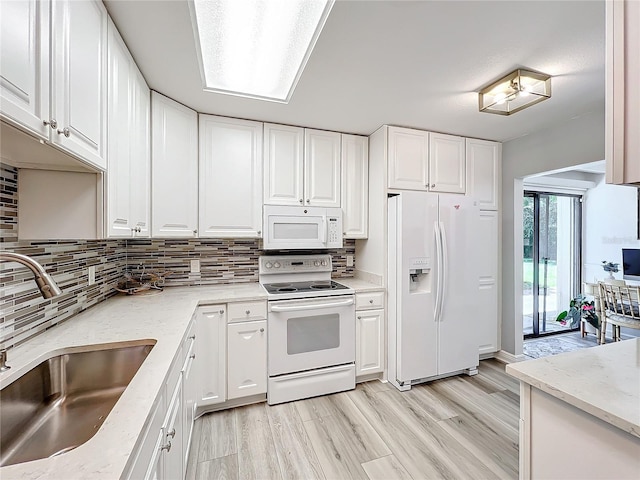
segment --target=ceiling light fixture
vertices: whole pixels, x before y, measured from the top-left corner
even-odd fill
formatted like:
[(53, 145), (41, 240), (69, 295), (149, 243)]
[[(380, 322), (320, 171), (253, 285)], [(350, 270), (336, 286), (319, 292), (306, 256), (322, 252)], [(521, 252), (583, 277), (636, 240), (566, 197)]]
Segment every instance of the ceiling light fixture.
[(483, 88), (479, 93), (479, 108), (480, 112), (492, 113), (502, 115), (510, 115), (551, 97), (551, 77), (545, 74), (522, 69), (518, 69), (513, 72)]
[(190, 0), (189, 5), (199, 59), (204, 90), (277, 102), (288, 103), (297, 84), (333, 5), (335, 0)]

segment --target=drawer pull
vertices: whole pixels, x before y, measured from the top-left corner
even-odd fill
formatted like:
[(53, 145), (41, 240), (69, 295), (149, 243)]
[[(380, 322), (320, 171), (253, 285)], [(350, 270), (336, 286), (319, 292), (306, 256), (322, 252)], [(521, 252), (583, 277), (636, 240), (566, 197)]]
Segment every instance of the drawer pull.
[(167, 450), (165, 451), (170, 452), (171, 448), (172, 445), (170, 441), (165, 445), (164, 445), (160, 448), (161, 452), (163, 450)]
[(363, 318), (360, 316), (357, 317), (359, 321), (360, 320)]
[(189, 336), (188, 339), (195, 340), (196, 336), (194, 333), (193, 335)]
[(194, 353), (191, 355), (190, 356), (191, 359), (195, 359), (196, 358), (196, 354)]
[(246, 310), (245, 314), (246, 312), (246, 315), (250, 315), (250, 310)]
[(168, 437), (174, 438), (176, 434), (176, 432), (175, 428), (173, 429), (166, 434), (167, 438)]
[(374, 299), (370, 299), (369, 302), (371, 304), (373, 304), (374, 301), (372, 300)]
[(260, 328), (260, 333), (264, 333), (264, 328)]
[(222, 310), (219, 310), (219, 314), (222, 314), (220, 315), (224, 314), (225, 310), (224, 312), (224, 309), (220, 309)]

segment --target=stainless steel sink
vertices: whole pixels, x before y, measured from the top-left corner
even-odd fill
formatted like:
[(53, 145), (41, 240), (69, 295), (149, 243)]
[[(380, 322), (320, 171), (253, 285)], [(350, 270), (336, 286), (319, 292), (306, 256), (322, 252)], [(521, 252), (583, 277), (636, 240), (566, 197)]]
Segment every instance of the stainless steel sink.
[(122, 347), (95, 346), (92, 350), (61, 354), (44, 361), (0, 390), (0, 467), (54, 456), (66, 452), (84, 443), (96, 433), (131, 380), (150, 352), (155, 342), (151, 340), (144, 340)]

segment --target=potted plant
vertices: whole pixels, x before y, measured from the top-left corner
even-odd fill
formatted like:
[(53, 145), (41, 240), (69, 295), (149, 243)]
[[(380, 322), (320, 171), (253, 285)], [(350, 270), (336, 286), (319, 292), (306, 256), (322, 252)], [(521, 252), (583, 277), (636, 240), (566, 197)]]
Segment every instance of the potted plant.
[(589, 301), (583, 295), (579, 295), (571, 300), (570, 303), (569, 309), (562, 312), (557, 316), (556, 321), (565, 326), (570, 321), (570, 328), (576, 328), (579, 324), (581, 317), (588, 321), (594, 328), (598, 329), (600, 325), (599, 319), (595, 310), (594, 301)]

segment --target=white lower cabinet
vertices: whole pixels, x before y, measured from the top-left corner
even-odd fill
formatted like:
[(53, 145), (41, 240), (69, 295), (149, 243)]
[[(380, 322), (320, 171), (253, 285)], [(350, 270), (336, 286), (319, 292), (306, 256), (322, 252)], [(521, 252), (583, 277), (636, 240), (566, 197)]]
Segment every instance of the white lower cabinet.
[(267, 319), (259, 321), (232, 323), (227, 326), (228, 343), (227, 348), (228, 361), (227, 400), (265, 393), (267, 389)]
[(356, 377), (383, 372), (384, 368), (384, 317), (384, 291), (356, 293)]
[(384, 335), (383, 329), (384, 317), (384, 310), (373, 310), (369, 311), (356, 311), (356, 376), (364, 375), (383, 371)]
[(477, 308), (474, 314), (477, 325), (479, 351), (480, 355), (494, 353), (500, 349), (499, 334), (500, 315), (499, 310), (499, 273), (498, 269), (500, 248), (499, 211), (480, 211), (478, 227), (476, 234), (476, 242), (484, 247), (483, 255), (477, 259), (480, 270), (478, 279)]
[(186, 469), (191, 443), (195, 415), (197, 388), (197, 376), (194, 374), (196, 369), (194, 368), (196, 356), (195, 347), (195, 324), (187, 337), (186, 355), (183, 367), (181, 371), (182, 375), (183, 391), (182, 411), (183, 433), (182, 452), (183, 478), (186, 473)]
[(226, 326), (227, 320), (225, 304), (205, 307), (201, 307), (198, 311), (196, 321), (196, 349), (198, 353), (197, 369), (194, 373), (197, 378), (198, 387), (196, 401), (198, 409), (226, 401)]

